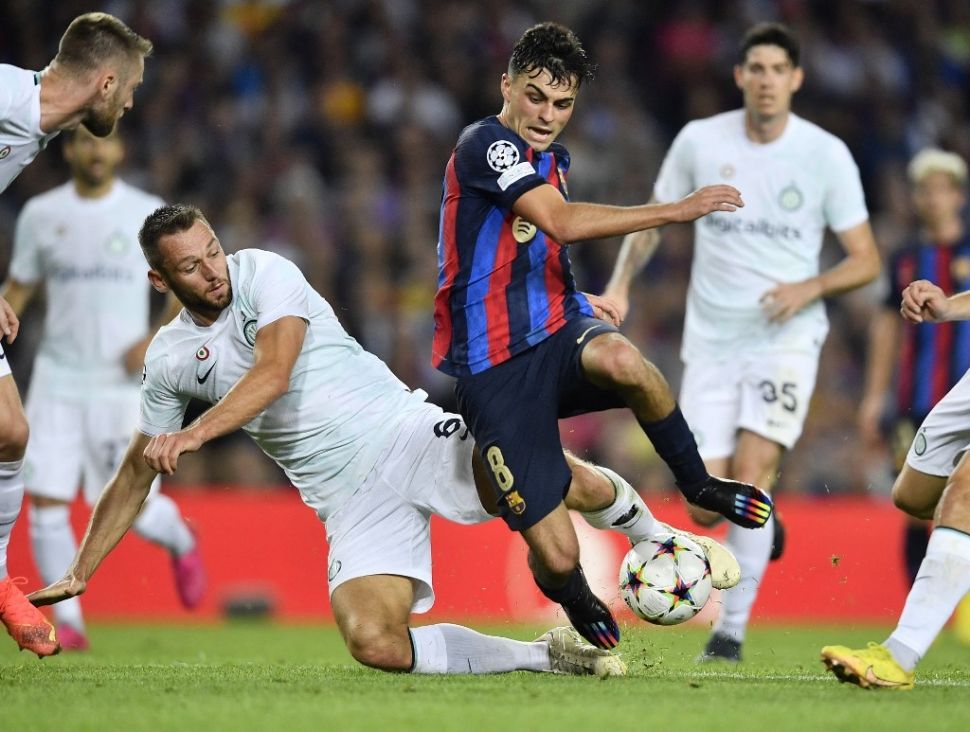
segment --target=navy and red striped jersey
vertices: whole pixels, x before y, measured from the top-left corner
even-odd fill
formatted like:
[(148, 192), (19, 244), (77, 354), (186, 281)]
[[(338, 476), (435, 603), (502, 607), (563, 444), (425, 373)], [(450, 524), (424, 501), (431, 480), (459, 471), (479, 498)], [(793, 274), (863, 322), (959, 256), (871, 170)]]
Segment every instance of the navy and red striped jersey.
[(446, 167), (441, 204), (437, 249), (439, 272), (434, 312), (435, 328), (431, 364), (454, 377), (480, 373), (543, 341), (575, 317), (594, 315), (586, 296), (576, 290), (566, 247), (511, 211), (518, 197), (539, 185), (552, 184), (567, 197), (566, 178), (570, 158), (565, 148), (555, 142), (546, 152), (537, 152), (493, 115), (464, 129)]
[[(970, 320), (933, 324), (903, 325), (898, 375), (896, 407), (899, 415), (907, 415), (917, 422), (922, 421), (933, 407), (970, 368)], [(960, 242), (949, 246), (924, 243), (906, 247), (896, 253), (891, 262), (891, 289), (885, 305), (899, 311), (902, 289), (914, 280), (925, 279), (937, 284), (948, 295), (970, 289), (970, 236), (965, 236)]]

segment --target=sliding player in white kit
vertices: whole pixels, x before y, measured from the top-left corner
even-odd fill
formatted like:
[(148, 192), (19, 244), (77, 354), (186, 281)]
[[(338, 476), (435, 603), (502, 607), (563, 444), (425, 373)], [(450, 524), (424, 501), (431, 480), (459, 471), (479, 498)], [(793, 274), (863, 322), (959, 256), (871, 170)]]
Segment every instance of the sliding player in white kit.
[[(29, 522), (34, 558), (44, 583), (61, 578), (77, 550), (69, 517), (70, 505), (82, 483), (86, 502), (92, 506), (120, 461), (138, 419), (141, 368), (150, 336), (150, 291), (146, 263), (136, 239), (145, 217), (164, 203), (161, 199), (129, 185), (115, 176), (125, 152), (118, 130), (98, 138), (82, 126), (65, 136), (63, 153), (71, 168), (71, 181), (29, 200), (18, 218), (9, 275), (0, 292), (19, 317), (42, 285), (46, 291), (46, 317), (25, 404), (31, 431), (24, 467), (26, 491), (31, 498)], [(196, 542), (171, 498), (158, 493), (159, 479), (134, 524), (136, 533), (170, 551), (178, 594), (184, 606), (191, 608), (200, 603), (206, 582)], [(75, 599), (54, 607), (57, 634), (63, 649), (83, 650), (89, 647), (79, 600)], [(166, 322), (176, 315), (177, 308), (170, 306)]]
[[(108, 135), (117, 121), (133, 103), (133, 93), (142, 80), (145, 58), (151, 53), (153, 45), (108, 13), (86, 13), (74, 19), (61, 38), (57, 55), (43, 71), (36, 72), (0, 63), (0, 189), (1, 193), (59, 132), (83, 125), (95, 135)], [(40, 656), (52, 655), (60, 650), (53, 627), (28, 601), (7, 573), (7, 548), (14, 523), (19, 515), (24, 489), (22, 470), (24, 453), (28, 439), (28, 424), (6, 357), (0, 344), (0, 620), (21, 649), (28, 649)], [(12, 342), (17, 336), (20, 321), (5, 300), (0, 296), (0, 338)]]
[[(82, 593), (98, 565), (128, 529), (157, 472), (172, 474), (182, 453), (195, 451), (212, 438), (242, 428), (282, 467), (307, 504), (325, 522), (329, 546), (329, 585), (333, 612), (350, 653), (363, 664), (386, 670), (425, 673), (492, 673), (516, 670), (549, 671), (606, 676), (623, 674), (625, 666), (615, 655), (586, 643), (573, 629), (556, 628), (531, 643), (480, 634), (462, 626), (443, 624), (409, 628), (409, 614), (427, 611), (433, 604), (429, 520), (432, 513), (466, 525), (491, 519), (486, 504), (497, 514), (496, 498), (463, 420), (425, 401), (425, 393), (409, 389), (344, 331), (329, 304), (313, 290), (295, 265), (274, 253), (247, 249), (227, 257), (200, 210), (179, 204), (159, 209), (147, 219), (139, 236), (156, 290), (172, 292), (186, 308), (173, 322), (159, 330), (148, 349), (142, 388), (142, 418), (121, 466), (103, 493), (74, 563), (62, 580), (29, 596), (34, 603), (46, 604)], [(657, 522), (627, 482), (612, 472), (568, 457), (575, 478), (565, 500), (596, 528), (618, 530), (634, 541), (672, 529)], [(711, 563), (713, 580), (731, 587), (741, 574), (733, 557), (709, 538), (699, 537)], [(187, 427), (180, 429), (190, 397), (215, 405)]]
[[(864, 285), (879, 275), (879, 257), (870, 227), (858, 170), (846, 146), (837, 138), (791, 112), (791, 99), (802, 83), (798, 43), (785, 26), (764, 23), (749, 30), (741, 44), (735, 79), (744, 96), (744, 108), (689, 123), (674, 140), (655, 183), (654, 198), (660, 202), (673, 201), (700, 186), (728, 182), (740, 189), (747, 205), (729, 217), (715, 212), (694, 224), (695, 249), (687, 302), (682, 355), (685, 366), (679, 402), (710, 473), (769, 488), (774, 484), (783, 452), (792, 448), (800, 435), (814, 387), (820, 350), (829, 328), (822, 298)], [(729, 527), (727, 544), (742, 566), (742, 582), (724, 595), (720, 616), (700, 660), (738, 661), (750, 613), (772, 552), (776, 516), (763, 528), (751, 531)], [(660, 235), (653, 230), (627, 236), (606, 293), (626, 315), (630, 282), (655, 249)], [(826, 226), (834, 232), (847, 255), (835, 267), (819, 273), (819, 255)], [(695, 521), (710, 526), (718, 516), (689, 506)]]

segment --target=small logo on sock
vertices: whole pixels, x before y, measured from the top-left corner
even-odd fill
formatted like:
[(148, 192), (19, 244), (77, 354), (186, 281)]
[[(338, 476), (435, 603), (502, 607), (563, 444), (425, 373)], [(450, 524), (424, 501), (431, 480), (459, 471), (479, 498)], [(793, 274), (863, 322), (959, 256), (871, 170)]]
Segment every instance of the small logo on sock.
[(610, 525), (614, 527), (623, 526), (635, 520), (640, 514), (639, 506), (633, 505), (627, 513), (620, 517)]

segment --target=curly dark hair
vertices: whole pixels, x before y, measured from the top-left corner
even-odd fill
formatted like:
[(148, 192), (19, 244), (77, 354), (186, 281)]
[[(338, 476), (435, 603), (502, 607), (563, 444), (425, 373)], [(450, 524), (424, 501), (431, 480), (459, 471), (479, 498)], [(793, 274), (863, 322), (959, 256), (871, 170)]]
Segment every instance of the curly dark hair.
[(507, 72), (513, 77), (521, 73), (527, 73), (533, 78), (545, 70), (549, 72), (554, 85), (575, 83), (578, 88), (583, 81), (592, 79), (596, 68), (589, 60), (579, 39), (574, 32), (562, 25), (554, 22), (544, 22), (528, 29), (514, 45)]

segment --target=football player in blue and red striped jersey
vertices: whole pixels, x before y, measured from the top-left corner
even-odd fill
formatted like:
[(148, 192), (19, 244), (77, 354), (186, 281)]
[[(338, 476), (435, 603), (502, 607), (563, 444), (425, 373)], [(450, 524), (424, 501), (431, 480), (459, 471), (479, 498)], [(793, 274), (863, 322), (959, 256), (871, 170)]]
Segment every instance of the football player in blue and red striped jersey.
[[(698, 454), (695, 441), (662, 375), (616, 328), (620, 316), (611, 300), (579, 292), (572, 274), (566, 246), (582, 240), (615, 236), (744, 206), (739, 192), (728, 184), (705, 187), (674, 203), (620, 207), (568, 201), (567, 177), (570, 161), (568, 151), (555, 141), (571, 117), (581, 84), (592, 77), (593, 68), (576, 35), (556, 23), (542, 23), (526, 31), (516, 44), (501, 83), (502, 111), (464, 129), (446, 168), (440, 215), (433, 365), (456, 378), (456, 395), (461, 413), (479, 445), (507, 525), (522, 534), (530, 548), (529, 565), (543, 594), (561, 604), (576, 629), (593, 644), (607, 649), (617, 645), (620, 633), (609, 610), (590, 590), (580, 567), (578, 542), (563, 501), (572, 479), (560, 447), (558, 418), (623, 406), (631, 409), (688, 500), (749, 528), (763, 526), (771, 513), (771, 499), (756, 487), (710, 476)], [(614, 506), (619, 520), (624, 506)]]

